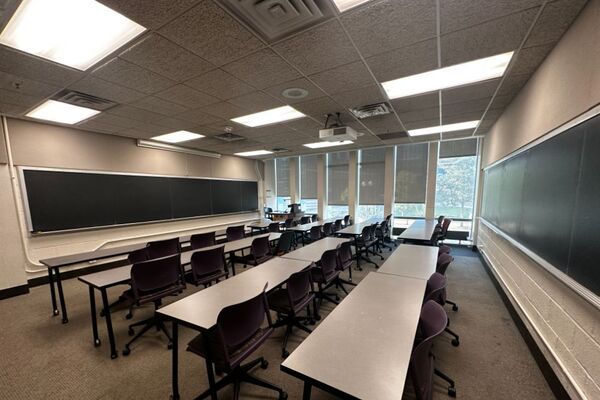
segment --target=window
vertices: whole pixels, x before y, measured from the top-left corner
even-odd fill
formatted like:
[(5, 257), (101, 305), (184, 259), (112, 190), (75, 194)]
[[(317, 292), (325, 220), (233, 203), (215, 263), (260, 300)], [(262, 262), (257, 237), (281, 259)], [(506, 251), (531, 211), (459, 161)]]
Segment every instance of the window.
[(347, 215), (349, 210), (348, 205), (348, 188), (349, 152), (340, 152), (338, 153), (331, 153), (327, 154), (327, 187), (328, 195), (327, 218), (342, 218)]
[(411, 224), (410, 218), (425, 218), (425, 206), (427, 182), (427, 174), (428, 156), (429, 148), (428, 143), (400, 145), (396, 147), (395, 186), (395, 197), (393, 213), (395, 218), (394, 223), (394, 227), (405, 227)]
[[(451, 230), (465, 230), (470, 231), (473, 214), (477, 169), (477, 139), (467, 139), (441, 142), (437, 169), (435, 215), (443, 215), (454, 219)], [(462, 219), (467, 221), (459, 221)]]
[(315, 156), (304, 156), (300, 157), (300, 201), (302, 210), (307, 213), (318, 213), (317, 178), (317, 160), (318, 156), (314, 155)]
[(276, 188), (276, 209), (279, 211), (286, 211), (288, 206), (291, 203), (289, 177), (290, 179), (289, 165), (289, 161), (288, 157), (283, 159), (276, 159), (275, 162)]
[(361, 222), (373, 217), (384, 219), (384, 197), (385, 163), (385, 148), (372, 149), (362, 150), (359, 153), (359, 173), (358, 192), (359, 203), (357, 211), (357, 221)]

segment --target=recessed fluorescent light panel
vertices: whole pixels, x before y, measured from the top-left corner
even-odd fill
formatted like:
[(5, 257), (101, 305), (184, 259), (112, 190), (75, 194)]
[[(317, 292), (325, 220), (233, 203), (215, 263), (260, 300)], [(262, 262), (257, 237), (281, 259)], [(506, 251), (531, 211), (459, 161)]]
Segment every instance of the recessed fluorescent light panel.
[(250, 127), (255, 127), (267, 125), (287, 121), (303, 117), (306, 116), (289, 105), (280, 107), (252, 114), (236, 118), (231, 119), (231, 121)]
[(367, 2), (371, 0), (334, 0), (334, 2), (336, 6), (340, 12), (343, 12), (362, 4)]
[(169, 143), (177, 143), (189, 141), (205, 137), (206, 136), (186, 131), (180, 130), (182, 131), (178, 131), (153, 137), (150, 139), (154, 140)]
[(84, 107), (69, 104), (53, 100), (48, 100), (37, 107), (26, 115), (27, 117), (66, 124), (74, 124), (89, 118), (101, 112), (100, 111)]
[(302, 146), (308, 147), (312, 149), (316, 149), (328, 147), (338, 146), (351, 144), (354, 142), (349, 140), (344, 140), (346, 141), (330, 142), (327, 141), (305, 144)]
[(262, 150), (257, 150), (255, 151), (249, 151), (245, 152), (233, 153), (237, 156), (242, 156), (246, 157), (257, 156), (272, 154), (274, 153), (272, 151)]
[(390, 99), (406, 97), (438, 90), (450, 88), (501, 77), (504, 73), (512, 57), (514, 52), (506, 53), (434, 70), (419, 74), (385, 82), (381, 84)]
[(0, 43), (13, 48), (65, 65), (81, 70), (85, 70), (143, 32), (145, 28), (107, 7), (93, 0), (23, 0), (0, 36)]
[(474, 129), (479, 124), (480, 120), (473, 120), (475, 121), (470, 121), (459, 123), (430, 127), (418, 129), (411, 130), (407, 131), (410, 136), (421, 136), (425, 135), (445, 133), (450, 132), (470, 129)]

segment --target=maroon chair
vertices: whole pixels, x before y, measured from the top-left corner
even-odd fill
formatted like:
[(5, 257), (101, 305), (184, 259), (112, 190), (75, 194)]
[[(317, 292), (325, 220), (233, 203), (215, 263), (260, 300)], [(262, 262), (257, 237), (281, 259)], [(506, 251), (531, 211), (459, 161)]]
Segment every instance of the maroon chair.
[(348, 294), (347, 290), (345, 289), (344, 284), (356, 286), (356, 283), (352, 282), (352, 268), (351, 268), (354, 258), (352, 254), (352, 244), (351, 240), (346, 242), (342, 243), (337, 247), (338, 253), (338, 261), (337, 268), (340, 272), (348, 271), (350, 279), (346, 280), (338, 276), (338, 283), (342, 290), (347, 294)]
[(271, 232), (279, 232), (281, 231), (280, 227), (280, 223), (278, 222), (273, 222), (275, 223), (270, 223), (268, 227), (268, 231)]
[(343, 229), (343, 220), (341, 219), (336, 219), (333, 226), (333, 232), (336, 233), (340, 230)]
[(328, 250), (323, 253), (319, 262), (319, 266), (312, 269), (312, 278), (315, 283), (317, 283), (318, 290), (316, 295), (319, 300), (319, 308), (322, 304), (323, 300), (329, 301), (335, 304), (339, 304), (339, 297), (336, 293), (335, 298), (325, 292), (328, 288), (335, 284), (341, 271), (338, 268), (338, 260), (337, 249), (331, 249), (333, 250)]
[(312, 226), (309, 231), (308, 236), (308, 237), (303, 238), (303, 244), (311, 243), (319, 240), (323, 238), (322, 226)]
[(456, 397), (456, 390), (454, 381), (435, 367), (435, 358), (432, 352), (433, 340), (442, 333), (447, 325), (447, 316), (443, 308), (434, 301), (427, 301), (423, 306), (421, 311), (418, 330), (421, 338), (413, 348), (409, 365), (409, 373), (415, 392), (416, 400), (431, 400), (433, 396), (433, 384), (434, 374), (445, 380), (449, 384), (448, 393), (451, 397)]
[[(436, 272), (429, 278), (427, 283), (426, 288), (424, 299), (424, 303), (430, 300), (432, 300), (439, 304), (443, 307), (447, 301), (446, 300), (446, 294), (447, 278), (443, 275)], [(446, 332), (453, 336), (452, 345), (456, 347), (460, 345), (460, 340), (458, 335), (447, 327), (445, 328)], [(448, 323), (448, 327), (450, 322), (447, 317)]]
[(311, 217), (311, 221), (313, 222), (317, 222), (319, 219), (319, 218), (317, 214), (313, 214)]
[(245, 227), (244, 225), (241, 225), (237, 226), (231, 226), (226, 228), (226, 240), (229, 241), (239, 240), (244, 238), (245, 236)]
[(300, 220), (300, 224), (307, 224), (312, 222), (312, 218), (308, 216), (302, 216)]
[(287, 218), (284, 223), (284, 224), (286, 228), (290, 228), (294, 226), (294, 220), (291, 218)]
[[(354, 240), (353, 244), (355, 248), (357, 259), (360, 258), (365, 261), (372, 264), (377, 268), (379, 267), (369, 256), (369, 248), (373, 246), (375, 242), (372, 235), (372, 227), (369, 225), (362, 228), (361, 235)], [(362, 270), (360, 266), (357, 261), (357, 269)]]
[(347, 226), (351, 225), (351, 219), (350, 221), (351, 216), (349, 215), (345, 215), (343, 220), (344, 222), (344, 227), (348, 227)]
[[(449, 253), (444, 253), (440, 255), (439, 254), (435, 271), (443, 275), (446, 275), (446, 271), (449, 266), (454, 259)], [(451, 304), (453, 312), (458, 310), (458, 306), (455, 302), (445, 299), (445, 303)]]
[(442, 242), (446, 239), (449, 227), (452, 221), (452, 219), (448, 218), (444, 218), (443, 222), (442, 222), (440, 235), (438, 239), (438, 240)]
[[(124, 294), (133, 305), (141, 306), (149, 303), (153, 303), (155, 311), (160, 307), (162, 299), (168, 296), (176, 295), (183, 290), (180, 278), (180, 255), (176, 254), (167, 257), (154, 259), (134, 264), (131, 269), (131, 289)], [(122, 353), (125, 357), (130, 354), (130, 348), (131, 344), (141, 337), (145, 332), (154, 327), (163, 332), (169, 340), (168, 347), (170, 349), (172, 345), (172, 339), (164, 324), (154, 313), (151, 318), (129, 325), (128, 330), (129, 335), (135, 335), (133, 327), (144, 326), (126, 345)]]
[(220, 246), (212, 249), (198, 251), (193, 253), (191, 259), (191, 280), (196, 286), (201, 285), (208, 287), (214, 282), (218, 283), (221, 278), (228, 278), (228, 272), (224, 252), (224, 246)]
[(161, 258), (181, 253), (181, 247), (180, 243), (179, 238), (173, 238), (169, 239), (151, 242), (148, 244), (147, 251), (149, 259)]
[[(283, 341), (282, 348), (282, 358), (286, 358), (289, 354), (286, 348), (289, 337), (294, 327), (298, 328), (310, 334), (312, 331), (301, 323), (305, 321), (309, 324), (314, 324), (314, 319), (310, 309), (310, 303), (313, 302), (313, 308), (316, 313), (316, 302), (311, 274), (311, 267), (299, 272), (292, 274), (287, 281), (285, 289), (277, 289), (268, 295), (269, 308), (277, 313), (277, 320), (273, 326), (274, 328), (286, 326), (286, 330)], [(303, 317), (299, 315), (306, 307), (306, 316)]]
[(271, 248), (269, 242), (269, 236), (261, 236), (253, 240), (251, 244), (251, 251), (249, 255), (243, 257), (244, 261), (244, 268), (250, 263), (255, 266), (256, 266), (272, 258), (273, 256)]
[(439, 256), (442, 254), (450, 254), (451, 252), (451, 247), (447, 245), (441, 245), (440, 247), (439, 245), (438, 256)]
[(273, 251), (273, 255), (278, 256), (288, 253), (291, 249), (295, 237), (295, 233), (291, 231), (283, 232), (277, 242), (277, 246)]
[[(215, 398), (219, 389), (233, 383), (233, 399), (239, 399), (241, 382), (246, 382), (279, 392), (279, 399), (287, 399), (287, 393), (280, 388), (260, 378), (250, 375), (249, 371), (258, 365), (265, 370), (268, 366), (268, 362), (262, 356), (244, 365), (241, 364), (266, 341), (273, 331), (272, 323), (265, 291), (266, 283), (263, 291), (256, 296), (246, 301), (223, 308), (218, 315), (216, 324), (210, 329), (198, 335), (188, 343), (187, 350), (205, 359), (209, 385), (209, 389), (196, 398), (201, 399), (211, 396)], [(213, 363), (217, 370), (228, 374), (218, 382), (215, 382)], [(263, 327), (266, 318), (267, 326)]]
[(332, 236), (334, 232), (333, 229), (333, 223), (329, 222), (330, 223), (325, 223), (322, 227), (323, 237)]
[(190, 239), (190, 245), (193, 250), (202, 248), (212, 246), (216, 244), (215, 232), (208, 232), (202, 233), (192, 235)]

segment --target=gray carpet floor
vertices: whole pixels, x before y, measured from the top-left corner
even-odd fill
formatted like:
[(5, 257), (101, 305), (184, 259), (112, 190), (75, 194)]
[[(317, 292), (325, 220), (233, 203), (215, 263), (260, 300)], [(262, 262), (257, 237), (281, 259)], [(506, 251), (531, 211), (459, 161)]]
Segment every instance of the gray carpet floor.
[[(110, 360), (104, 319), (98, 319), (102, 346), (95, 348), (92, 343), (87, 287), (74, 278), (64, 282), (70, 322), (62, 326), (59, 317), (50, 316), (49, 291), (47, 286), (33, 288), (30, 294), (0, 301), (0, 399), (168, 399), (170, 392), (170, 356), (165, 338), (153, 330), (134, 345), (130, 356)], [(456, 255), (447, 273), (449, 281), (448, 297), (458, 303), (460, 308), (456, 313), (447, 307), (453, 329), (462, 336), (459, 348), (451, 346), (449, 337), (443, 336), (434, 345), (437, 367), (455, 379), (459, 399), (550, 399), (554, 397), (482, 265), (477, 257)], [(208, 387), (204, 362), (201, 358), (185, 351), (185, 344), (197, 334), (186, 328), (180, 328), (180, 390), (183, 400), (192, 398)], [(255, 355), (264, 355), (271, 364), (265, 371), (257, 367), (254, 373), (284, 387), (291, 399), (301, 399), (303, 383), (279, 370), (281, 341), (285, 328), (280, 328)], [(117, 310), (112, 316), (119, 351), (128, 339), (125, 310)], [(275, 393), (242, 384), (241, 397), (247, 399), (276, 399)], [(434, 399), (448, 399), (444, 382), (436, 378)], [(303, 332), (295, 331), (287, 347), (291, 351), (306, 337)], [(152, 314), (151, 307), (135, 311), (133, 322)], [(314, 389), (312, 399), (333, 399), (326, 393)], [(411, 386), (408, 381), (402, 399), (415, 399)], [(353, 271), (357, 282), (375, 268), (369, 266), (363, 272)], [(108, 292), (114, 300), (126, 287), (115, 287)], [(231, 388), (225, 388), (218, 394), (221, 399), (231, 399)], [(325, 317), (334, 307), (325, 302), (321, 314)], [(348, 379), (365, 379), (364, 376), (353, 376)], [(188, 288), (186, 294), (200, 289)]]

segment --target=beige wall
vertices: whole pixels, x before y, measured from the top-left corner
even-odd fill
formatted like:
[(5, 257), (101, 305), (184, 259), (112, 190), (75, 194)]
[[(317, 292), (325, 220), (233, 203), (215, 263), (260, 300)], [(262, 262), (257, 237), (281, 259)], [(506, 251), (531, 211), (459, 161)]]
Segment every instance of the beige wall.
[[(493, 270), (559, 377), (573, 398), (600, 399), (600, 311), (587, 302), (527, 256), (480, 222), (477, 244), (490, 263)], [(520, 93), (501, 116), (484, 141), (483, 164), (487, 165), (501, 158), (588, 110), (600, 102), (600, 0), (591, 0), (581, 14)]]
[[(227, 156), (218, 159), (137, 147), (134, 139), (94, 133), (73, 129), (14, 119), (8, 119), (8, 128), (11, 152), (15, 166), (31, 166), (171, 175), (245, 179), (259, 181), (259, 205), (263, 203), (261, 179), (265, 169), (253, 160)], [(220, 229), (224, 226), (252, 220), (258, 218), (258, 213), (247, 213), (225, 216), (146, 224), (68, 233), (30, 236), (23, 224), (24, 214), (19, 188), (17, 205), (25, 238), (26, 253), (21, 251), (19, 226), (13, 214), (13, 223), (4, 228), (4, 214), (0, 237), (3, 243), (0, 282), (0, 288), (14, 286), (14, 279), (8, 280), (11, 276), (17, 276), (22, 282), (25, 270), (27, 278), (37, 277), (45, 271), (39, 266), (38, 259), (137, 242), (144, 242), (184, 234)], [(0, 171), (1, 209), (3, 214), (15, 209), (15, 204), (5, 187), (10, 188), (7, 167)], [(12, 246), (4, 246), (5, 243), (17, 243)], [(4, 262), (5, 258), (10, 261), (9, 265)], [(79, 265), (72, 268), (80, 268), (86, 265)]]

